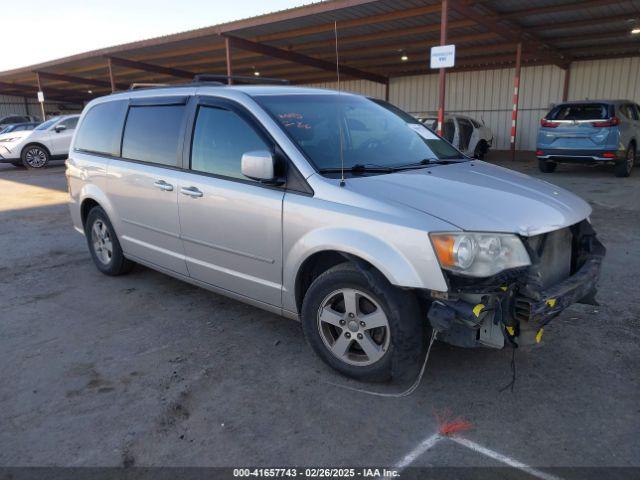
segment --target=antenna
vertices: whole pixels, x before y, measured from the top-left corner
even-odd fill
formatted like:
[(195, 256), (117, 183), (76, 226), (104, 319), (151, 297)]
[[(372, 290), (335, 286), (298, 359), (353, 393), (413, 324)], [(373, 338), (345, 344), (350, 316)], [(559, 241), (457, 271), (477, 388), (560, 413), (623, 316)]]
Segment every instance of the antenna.
[[(339, 111), (340, 113), (340, 103), (338, 102), (336, 109), (337, 117), (339, 128), (339, 146), (341, 165), (341, 175), (340, 186), (345, 187), (344, 166), (343, 139), (342, 120), (341, 122)], [(336, 69), (337, 79), (338, 97), (341, 93), (340, 74), (339, 63), (338, 38), (337, 21), (334, 21), (335, 50), (336, 60)]]

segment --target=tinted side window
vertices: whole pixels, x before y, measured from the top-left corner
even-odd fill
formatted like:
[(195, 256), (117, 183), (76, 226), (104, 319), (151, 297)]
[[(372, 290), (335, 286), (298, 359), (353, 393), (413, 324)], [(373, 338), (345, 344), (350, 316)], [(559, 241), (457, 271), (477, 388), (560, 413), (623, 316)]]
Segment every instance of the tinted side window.
[(65, 120), (61, 121), (59, 125), (63, 125), (65, 126), (67, 130), (71, 130), (75, 129), (78, 122), (78, 118), (76, 117), (74, 118), (69, 118)]
[(243, 154), (250, 151), (261, 150), (271, 151), (272, 149), (245, 120), (233, 111), (217, 108), (203, 106), (199, 108), (194, 131), (192, 144), (191, 165), (192, 170), (248, 180), (241, 172), (241, 158)]
[(125, 126), (122, 149), (122, 157), (130, 159), (171, 166), (177, 166), (177, 152), (185, 105), (159, 105), (157, 106), (134, 106), (130, 107)]
[(96, 105), (89, 110), (85, 116), (79, 130), (76, 135), (75, 148), (79, 150), (118, 156), (120, 152), (120, 141), (127, 105), (127, 101), (115, 101)]

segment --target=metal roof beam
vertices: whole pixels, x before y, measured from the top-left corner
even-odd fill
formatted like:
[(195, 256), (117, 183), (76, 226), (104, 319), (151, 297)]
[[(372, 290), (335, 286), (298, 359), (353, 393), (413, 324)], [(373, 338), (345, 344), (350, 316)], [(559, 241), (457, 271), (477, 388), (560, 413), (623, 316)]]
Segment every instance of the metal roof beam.
[[(228, 36), (231, 46), (238, 49), (251, 51), (265, 55), (316, 68), (323, 70), (332, 71), (336, 71), (336, 63), (312, 57), (295, 52), (285, 50), (267, 45), (232, 36)], [(345, 65), (340, 65), (340, 72), (344, 74), (371, 81), (386, 84), (387, 78), (380, 75), (364, 71)]]
[(175, 77), (193, 79), (196, 74), (188, 71), (174, 68), (164, 67), (143, 62), (125, 59), (124, 58), (108, 56), (111, 60), (112, 64), (139, 70), (147, 71)]
[[(338, 30), (367, 25), (375, 24), (428, 14), (440, 13), (441, 8), (440, 4), (436, 4), (394, 11), (380, 14), (340, 21), (337, 22)], [(331, 32), (334, 30), (334, 22), (323, 24), (286, 30), (285, 31), (256, 36), (254, 41), (263, 42), (292, 38), (320, 33)]]
[[(91, 79), (68, 75), (49, 72), (40, 71), (36, 71), (40, 76), (42, 78), (46, 78), (63, 82), (100, 87), (111, 88), (111, 85), (109, 81), (104, 81), (96, 79)], [(129, 86), (120, 85), (119, 84), (118, 88), (125, 89)]]
[[(542, 25), (535, 25), (526, 28), (531, 29), (540, 28), (545, 31), (568, 30), (574, 28), (579, 28), (585, 26), (593, 26), (595, 25), (600, 26), (604, 24), (621, 22), (625, 22), (632, 18), (634, 14), (622, 14), (624, 15), (602, 16), (595, 18), (554, 23), (546, 23)], [(571, 33), (566, 33), (563, 35), (553, 35), (558, 38), (574, 35)]]
[(530, 8), (507, 12), (502, 13), (498, 12), (491, 13), (491, 17), (502, 19), (519, 18), (529, 16), (580, 10), (590, 8), (599, 7), (615, 3), (620, 3), (620, 0), (591, 0), (587, 1), (579, 0), (573, 3)]
[[(17, 89), (22, 90), (29, 93), (34, 94), (38, 92), (38, 87), (34, 85), (23, 84), (9, 83), (0, 81), (0, 88), (13, 88)], [(63, 96), (67, 96), (70, 94), (76, 95), (80, 92), (75, 92), (58, 89), (49, 87), (50, 88), (44, 88), (44, 92), (50, 94)], [(84, 97), (84, 95), (80, 95), (80, 97)]]
[(478, 11), (471, 5), (464, 4), (458, 0), (452, 0), (450, 6), (459, 13), (470, 19), (474, 19), (479, 24), (494, 32), (507, 40), (514, 42), (523, 42), (527, 47), (532, 47), (540, 52), (539, 55), (550, 62), (564, 68), (572, 61), (571, 57), (565, 55), (553, 47), (542, 42), (535, 35), (519, 26), (514, 24), (507, 26), (500, 23), (501, 18), (497, 18), (496, 13), (485, 6), (482, 7), (484, 11)]

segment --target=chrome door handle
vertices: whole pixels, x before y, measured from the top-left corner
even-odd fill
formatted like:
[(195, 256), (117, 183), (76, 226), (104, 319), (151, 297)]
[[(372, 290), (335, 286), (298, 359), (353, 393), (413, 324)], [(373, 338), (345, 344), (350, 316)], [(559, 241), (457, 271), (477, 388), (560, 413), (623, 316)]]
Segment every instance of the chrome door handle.
[(154, 186), (164, 191), (173, 191), (173, 185), (169, 184), (163, 180), (159, 180), (155, 182), (154, 181)]
[(197, 188), (195, 187), (182, 187), (180, 191), (182, 194), (190, 196), (194, 198), (202, 197), (204, 193)]

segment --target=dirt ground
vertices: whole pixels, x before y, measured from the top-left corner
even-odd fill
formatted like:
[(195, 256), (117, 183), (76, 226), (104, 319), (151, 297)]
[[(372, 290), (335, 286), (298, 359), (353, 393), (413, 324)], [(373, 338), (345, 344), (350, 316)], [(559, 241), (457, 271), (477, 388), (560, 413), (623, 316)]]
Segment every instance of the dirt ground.
[[(126, 277), (112, 278), (100, 274), (92, 263), (83, 237), (73, 231), (67, 209), (64, 169), (60, 164), (35, 172), (0, 165), (0, 466), (99, 466), (396, 465), (410, 452), (417, 452), (411, 466), (464, 466), (500, 464), (480, 451), (448, 440), (423, 451), (416, 447), (439, 430), (435, 415), (446, 410), (471, 422), (473, 428), (459, 436), (527, 465), (539, 467), (640, 467), (640, 254), (640, 167), (627, 179), (614, 178), (612, 169), (562, 165), (555, 174), (540, 174), (532, 163), (502, 163), (571, 190), (589, 201), (593, 208), (592, 221), (608, 251), (600, 284), (599, 307), (576, 305), (568, 309), (546, 329), (542, 346), (516, 355), (517, 379), (514, 391), (499, 391), (511, 379), (511, 351), (465, 350), (436, 343), (423, 383), (412, 396), (401, 399), (373, 397), (331, 385), (357, 385), (328, 370), (305, 343), (299, 324), (181, 282), (140, 266)], [(394, 386), (365, 386), (387, 392)]]

